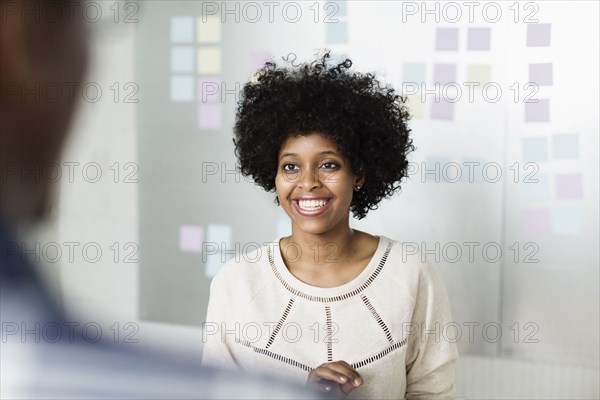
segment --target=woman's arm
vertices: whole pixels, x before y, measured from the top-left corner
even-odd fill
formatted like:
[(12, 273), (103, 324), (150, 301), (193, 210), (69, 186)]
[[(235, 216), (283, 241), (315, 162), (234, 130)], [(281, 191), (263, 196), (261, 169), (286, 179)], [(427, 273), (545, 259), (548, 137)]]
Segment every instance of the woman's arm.
[(227, 313), (229, 307), (227, 294), (228, 292), (227, 288), (222, 281), (226, 279), (218, 274), (213, 279), (210, 286), (210, 294), (206, 320), (203, 326), (203, 346), (202, 365), (209, 367), (235, 369), (239, 368), (225, 340), (225, 335), (221, 334), (226, 327)]
[(419, 286), (411, 325), (414, 333), (410, 336), (406, 362), (407, 382), (406, 399), (454, 398), (455, 392), (455, 369), (458, 358), (458, 352), (456, 344), (448, 340), (455, 337), (445, 337), (447, 324), (452, 322), (451, 311), (446, 291), (439, 272), (436, 267), (426, 262), (423, 267), (419, 280)]

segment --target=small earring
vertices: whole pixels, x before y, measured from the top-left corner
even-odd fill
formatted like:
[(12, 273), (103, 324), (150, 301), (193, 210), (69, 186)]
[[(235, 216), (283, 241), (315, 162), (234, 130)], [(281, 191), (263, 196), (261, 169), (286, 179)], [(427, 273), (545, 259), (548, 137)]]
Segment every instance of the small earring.
[(360, 190), (361, 186), (359, 185), (357, 185), (356, 188), (356, 190)]

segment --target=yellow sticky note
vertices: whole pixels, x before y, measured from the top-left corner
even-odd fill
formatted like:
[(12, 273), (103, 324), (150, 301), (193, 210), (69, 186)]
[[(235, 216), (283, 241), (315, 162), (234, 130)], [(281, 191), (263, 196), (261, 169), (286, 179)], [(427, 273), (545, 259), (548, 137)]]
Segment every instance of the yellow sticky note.
[(406, 106), (407, 106), (412, 117), (412, 118), (416, 119), (419, 118), (423, 118), (423, 104), (421, 100), (421, 96), (419, 95), (407, 95), (407, 101)]
[(489, 65), (469, 65), (467, 72), (467, 82), (477, 82), (484, 85), (490, 82), (491, 76), (491, 69)]
[(197, 53), (197, 70), (198, 74), (217, 74), (221, 72), (221, 49), (218, 47), (199, 47)]
[(197, 18), (197, 43), (219, 43), (221, 40), (221, 26), (222, 24), (220, 16), (201, 16)]

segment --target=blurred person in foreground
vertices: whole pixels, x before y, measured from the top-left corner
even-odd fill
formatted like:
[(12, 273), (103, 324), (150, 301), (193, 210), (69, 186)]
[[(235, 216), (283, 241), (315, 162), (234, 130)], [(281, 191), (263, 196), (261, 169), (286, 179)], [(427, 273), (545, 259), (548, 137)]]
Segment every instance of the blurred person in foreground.
[(84, 340), (79, 326), (73, 326), (55, 305), (23, 251), (24, 242), (16, 238), (18, 227), (42, 221), (48, 214), (51, 186), (48, 181), (28, 172), (58, 162), (74, 109), (74, 97), (63, 95), (56, 101), (46, 101), (36, 92), (49, 85), (59, 85), (64, 89), (81, 81), (88, 59), (89, 38), (81, 17), (82, 4), (71, 1), (1, 1), (0, 62), (1, 85), (0, 130), (0, 159), (2, 170), (0, 190), (0, 315), (2, 326), (0, 361), (1, 398), (303, 398), (315, 398), (314, 393), (265, 377), (253, 377), (201, 367), (200, 360), (178, 358), (149, 349), (131, 348), (102, 341), (92, 344)]

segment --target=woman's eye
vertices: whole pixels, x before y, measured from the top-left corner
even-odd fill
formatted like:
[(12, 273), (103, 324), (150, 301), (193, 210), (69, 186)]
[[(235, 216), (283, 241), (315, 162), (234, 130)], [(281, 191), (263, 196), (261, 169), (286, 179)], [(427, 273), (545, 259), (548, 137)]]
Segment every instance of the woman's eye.
[(325, 167), (325, 169), (335, 169), (339, 166), (337, 164), (332, 162), (327, 162), (329, 163), (325, 163), (321, 166)]
[(284, 164), (282, 168), (284, 172), (285, 171), (290, 172), (294, 172), (295, 170), (296, 165), (292, 164)]

